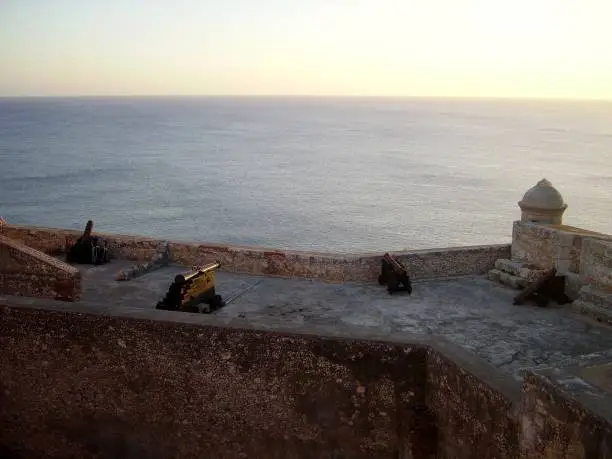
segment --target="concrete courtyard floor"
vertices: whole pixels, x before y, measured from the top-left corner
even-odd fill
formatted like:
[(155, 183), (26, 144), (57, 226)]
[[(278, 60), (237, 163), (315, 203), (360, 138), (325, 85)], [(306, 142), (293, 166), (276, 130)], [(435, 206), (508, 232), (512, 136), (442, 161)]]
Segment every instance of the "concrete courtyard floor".
[[(267, 328), (267, 321), (274, 317), (274, 322), (359, 328), (374, 328), (379, 332), (399, 332), (408, 334), (429, 334), (440, 336), (482, 358), (502, 371), (521, 380), (521, 370), (561, 366), (577, 362), (589, 355), (612, 349), (612, 329), (575, 314), (568, 309), (555, 305), (543, 309), (534, 305), (512, 306), (516, 291), (495, 284), (483, 277), (475, 276), (451, 279), (414, 282), (412, 296), (401, 292), (392, 296), (375, 282), (370, 284), (362, 283), (331, 284), (309, 279), (289, 279), (217, 272), (216, 292), (226, 300), (250, 286), (249, 290), (215, 313), (220, 320), (240, 317), (261, 328)], [(179, 266), (167, 266), (130, 281), (114, 281), (116, 273), (132, 263), (114, 259), (110, 264), (93, 267), (80, 265), (83, 275), (83, 292), (81, 302), (91, 307), (155, 308), (155, 304), (164, 296), (175, 275), (187, 269)], [(22, 298), (21, 303), (35, 304), (37, 300)]]

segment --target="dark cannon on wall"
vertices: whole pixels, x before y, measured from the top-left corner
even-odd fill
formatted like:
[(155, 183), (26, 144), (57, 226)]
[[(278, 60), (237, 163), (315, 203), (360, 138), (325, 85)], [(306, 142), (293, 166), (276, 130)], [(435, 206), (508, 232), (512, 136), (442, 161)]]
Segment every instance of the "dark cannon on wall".
[(383, 285), (387, 284), (387, 289), (390, 294), (401, 291), (405, 291), (411, 294), (412, 292), (412, 284), (406, 269), (401, 262), (394, 258), (389, 253), (385, 253), (381, 262), (381, 273), (378, 278), (379, 284)]
[(552, 268), (544, 273), (537, 279), (528, 286), (514, 298), (513, 305), (522, 305), (527, 301), (532, 301), (541, 307), (546, 307), (551, 300), (561, 305), (571, 302), (570, 298), (565, 293), (565, 276), (558, 275), (556, 269)]
[(196, 267), (194, 271), (186, 274), (180, 274), (175, 277), (174, 281), (170, 286), (164, 298), (156, 304), (156, 309), (187, 312), (194, 312), (211, 313), (225, 305), (220, 295), (217, 295), (215, 291), (215, 270), (220, 267), (220, 263), (216, 262), (200, 267)]
[(86, 225), (83, 235), (78, 238), (75, 244), (66, 248), (66, 261), (70, 263), (85, 264), (92, 264), (96, 265), (108, 263), (110, 259), (107, 241), (100, 237), (93, 235), (93, 221), (89, 220)]

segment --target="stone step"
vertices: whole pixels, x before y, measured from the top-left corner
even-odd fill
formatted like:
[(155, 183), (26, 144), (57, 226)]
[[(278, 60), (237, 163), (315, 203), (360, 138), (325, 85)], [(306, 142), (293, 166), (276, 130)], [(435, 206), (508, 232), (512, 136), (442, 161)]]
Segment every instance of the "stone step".
[(487, 274), (487, 278), (491, 281), (495, 282), (499, 282), (501, 271), (497, 269), (490, 269)]
[(495, 269), (505, 272), (517, 277), (524, 279), (530, 283), (538, 279), (545, 271), (545, 270), (535, 265), (507, 259), (498, 259), (495, 263)]
[(578, 299), (571, 303), (571, 309), (575, 312), (582, 315), (589, 317), (599, 322), (612, 326), (612, 310), (605, 308), (600, 307), (592, 303), (579, 299)]
[(565, 292), (572, 301), (579, 298), (581, 288), (583, 287), (583, 283), (581, 278), (579, 274), (570, 272), (564, 273), (565, 279)]
[(609, 308), (612, 312), (612, 291), (608, 291), (597, 288), (591, 285), (584, 285), (580, 290), (579, 296), (579, 300), (590, 303), (602, 308)]
[(519, 277), (514, 275), (507, 272), (502, 271), (498, 269), (491, 269), (488, 273), (488, 279), (495, 282), (517, 289), (522, 290), (527, 286), (529, 282)]

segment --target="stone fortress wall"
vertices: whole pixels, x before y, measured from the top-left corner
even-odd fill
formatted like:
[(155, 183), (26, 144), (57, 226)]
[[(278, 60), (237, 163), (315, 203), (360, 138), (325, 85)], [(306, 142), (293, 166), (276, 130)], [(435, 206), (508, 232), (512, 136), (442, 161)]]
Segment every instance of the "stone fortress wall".
[(612, 324), (612, 235), (604, 234), (563, 224), (563, 214), (567, 207), (560, 193), (546, 180), (542, 180), (526, 193), (519, 205), (522, 211), (521, 220), (513, 222), (511, 257), (497, 260), (493, 269), (489, 271), (489, 278), (515, 288), (523, 288), (547, 270), (554, 267), (558, 274), (564, 276), (566, 293), (572, 301), (571, 307), (577, 312), (584, 314), (604, 323)]
[(0, 294), (17, 295), (71, 301), (78, 300), (81, 289), (81, 275), (79, 270), (57, 259), (5, 236), (0, 233)]
[[(505, 244), (390, 252), (405, 264), (412, 279), (431, 279), (458, 276), (488, 274), (490, 279), (515, 288), (523, 288), (546, 270), (554, 267), (566, 280), (566, 292), (572, 300), (575, 310), (612, 324), (606, 310), (609, 305), (612, 310), (612, 298), (608, 293), (612, 288), (612, 236), (566, 225), (561, 221), (567, 206), (560, 194), (548, 181), (542, 180), (525, 194), (519, 204), (522, 212), (520, 220), (513, 223), (511, 244)], [(332, 282), (375, 281), (380, 269), (381, 253), (320, 253), (193, 242), (167, 241), (146, 237), (102, 233), (110, 245), (113, 257), (144, 263), (154, 259), (163, 244), (168, 256), (168, 262), (190, 267), (212, 261), (220, 261), (222, 271), (271, 276), (312, 278)], [(63, 229), (11, 225), (6, 222), (0, 226), (0, 233), (14, 242), (46, 254), (59, 255), (81, 235), (79, 231)], [(28, 291), (42, 291), (43, 286), (33, 285)], [(45, 277), (31, 278), (34, 285)]]
[[(274, 331), (255, 329), (245, 320), (147, 310), (94, 311), (81, 304), (50, 300), (31, 306), (0, 306), (0, 458), (14, 459), (35, 457), (128, 458), (206, 457), (225, 458), (519, 458), (612, 458), (612, 413), (609, 392), (583, 382), (590, 364), (609, 364), (612, 352), (592, 356), (575, 367), (527, 371), (521, 386), (479, 359), (436, 336), (379, 335), (354, 329), (308, 329), (292, 324), (269, 324)], [(564, 202), (548, 182), (541, 182), (521, 200), (522, 220), (514, 223), (512, 244), (507, 245), (404, 252), (398, 254), (415, 279), (487, 273), (492, 280), (519, 287), (552, 266), (571, 279), (566, 286), (582, 311), (606, 311), (612, 258), (610, 237), (562, 225)], [(277, 276), (314, 277), (332, 282), (375, 281), (381, 254), (333, 255), (204, 244), (169, 242), (170, 261), (190, 265), (217, 258), (227, 270)], [(1, 231), (12, 258), (20, 251), (30, 253), (29, 264), (52, 263), (35, 252), (58, 255), (80, 234), (74, 231), (3, 225)], [(147, 238), (108, 235), (115, 256), (143, 262), (154, 256), (161, 241)], [(31, 282), (42, 282), (40, 275)], [(35, 287), (27, 293), (37, 295)]]
[(190, 458), (211, 457), (225, 459), (252, 458), (455, 459), (612, 458), (612, 429), (608, 395), (581, 384), (573, 372), (527, 372), (522, 387), (497, 373), (496, 369), (439, 337), (390, 334), (339, 329), (329, 332), (285, 324), (285, 328), (272, 331), (253, 329), (245, 319), (228, 324), (214, 316), (179, 314), (161, 311), (117, 311), (110, 315), (73, 306), (61, 308), (0, 308), (0, 456), (4, 459), (47, 458)]
[[(382, 253), (366, 253), (344, 254), (307, 252), (193, 242), (167, 241), (146, 237), (96, 233), (104, 237), (109, 243), (113, 257), (141, 262), (147, 261), (154, 257), (160, 245), (166, 243), (168, 248), (170, 262), (190, 267), (207, 262), (221, 261), (221, 270), (232, 272), (271, 276), (313, 278), (333, 282), (375, 281), (379, 273)], [(492, 245), (391, 252), (409, 266), (411, 278), (426, 279), (477, 274), (484, 274), (493, 267), (496, 259), (510, 256), (510, 244)], [(6, 237), (47, 254), (63, 254), (67, 245), (72, 245), (82, 233), (75, 230), (22, 226), (5, 224), (1, 231)]]

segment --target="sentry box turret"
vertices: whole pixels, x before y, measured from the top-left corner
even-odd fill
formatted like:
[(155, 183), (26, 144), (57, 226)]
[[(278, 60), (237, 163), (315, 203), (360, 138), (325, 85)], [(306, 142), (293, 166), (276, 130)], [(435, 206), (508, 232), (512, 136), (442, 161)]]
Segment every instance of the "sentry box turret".
[(215, 291), (215, 270), (221, 266), (219, 262), (215, 262), (201, 267), (194, 267), (194, 271), (183, 274), (179, 274), (175, 278), (163, 300), (157, 303), (156, 309), (187, 312), (195, 312), (210, 313), (220, 308), (225, 304), (220, 295), (217, 295)]

